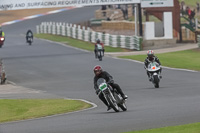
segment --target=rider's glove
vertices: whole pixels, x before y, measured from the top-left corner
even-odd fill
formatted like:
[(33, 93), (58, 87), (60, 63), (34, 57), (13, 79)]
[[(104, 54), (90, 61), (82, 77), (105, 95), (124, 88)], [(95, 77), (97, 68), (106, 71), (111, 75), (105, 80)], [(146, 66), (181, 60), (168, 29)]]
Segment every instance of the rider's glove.
[(106, 83), (110, 84), (113, 84), (114, 82), (114, 80), (111, 80)]

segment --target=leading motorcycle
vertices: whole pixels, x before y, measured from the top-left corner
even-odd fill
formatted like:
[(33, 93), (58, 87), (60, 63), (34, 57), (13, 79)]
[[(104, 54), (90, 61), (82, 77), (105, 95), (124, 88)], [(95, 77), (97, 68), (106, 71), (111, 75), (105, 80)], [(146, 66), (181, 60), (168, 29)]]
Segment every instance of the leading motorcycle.
[(98, 44), (97, 45), (97, 56), (100, 62), (101, 60), (102, 62), (103, 53), (103, 49), (102, 45)]
[(153, 61), (149, 63), (148, 68), (146, 68), (148, 72), (150, 75), (150, 80), (154, 85), (155, 88), (159, 88), (159, 84), (161, 77), (160, 73), (161, 67), (157, 62)]
[(1, 36), (0, 39), (0, 49), (3, 45), (5, 40), (5, 37)]
[(127, 109), (126, 102), (125, 104), (126, 100), (123, 99), (121, 95), (117, 92), (117, 90), (112, 88), (108, 83), (106, 83), (105, 79), (101, 78), (100, 77), (97, 81), (98, 89), (99, 87), (100, 93), (98, 94), (103, 93), (103, 95), (105, 98), (108, 104), (108, 106), (110, 106), (115, 112), (119, 112), (120, 108), (119, 110), (119, 107), (124, 111), (128, 110)]

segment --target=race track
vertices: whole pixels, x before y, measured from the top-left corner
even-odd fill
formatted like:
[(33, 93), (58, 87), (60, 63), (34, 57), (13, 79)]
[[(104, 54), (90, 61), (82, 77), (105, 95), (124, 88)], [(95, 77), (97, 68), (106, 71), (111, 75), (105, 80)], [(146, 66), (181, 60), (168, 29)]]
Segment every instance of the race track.
[[(163, 78), (160, 84), (160, 88), (155, 89), (152, 84), (148, 81), (147, 76), (142, 63), (126, 60), (108, 57), (104, 57), (102, 63), (95, 59), (93, 53), (76, 49), (40, 39), (34, 39), (33, 45), (29, 46), (25, 41), (25, 34), (28, 29), (32, 29), (35, 33), (36, 25), (47, 21), (77, 23), (94, 17), (94, 11), (99, 7), (87, 7), (83, 8), (79, 8), (28, 20), (3, 27), (6, 34), (6, 40), (5, 44), (0, 50), (0, 57), (3, 58), (6, 71), (8, 75), (8, 79), (17, 85), (29, 88), (41, 92), (39, 93), (24, 93), (4, 95), (0, 94), (0, 98), (65, 98), (84, 99), (94, 103), (98, 106), (93, 109), (72, 113), (36, 119), (0, 124), (0, 133), (118, 133), (127, 131), (144, 129), (183, 124), (191, 123), (200, 121), (200, 117), (199, 113), (200, 107), (200, 81), (200, 72), (193, 72), (163, 68)], [(100, 65), (113, 76), (116, 83), (118, 83), (129, 97), (127, 103), (128, 111), (116, 113), (112, 110), (107, 112), (104, 104), (97, 97), (93, 88), (93, 67), (98, 64)]]

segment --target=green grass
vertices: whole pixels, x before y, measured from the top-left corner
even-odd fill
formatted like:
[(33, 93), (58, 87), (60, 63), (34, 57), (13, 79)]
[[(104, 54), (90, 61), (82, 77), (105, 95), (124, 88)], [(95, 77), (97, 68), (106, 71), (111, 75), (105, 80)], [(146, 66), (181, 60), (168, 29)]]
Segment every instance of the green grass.
[(145, 130), (137, 131), (125, 132), (128, 133), (200, 133), (200, 123), (193, 123), (195, 124), (190, 124), (178, 126), (174, 126), (161, 128), (153, 129)]
[[(94, 51), (94, 44), (92, 43), (79, 40), (67, 37), (54, 35), (48, 34), (35, 34), (34, 36), (38, 38), (46, 39), (49, 40), (57, 42), (60, 42), (65, 44), (68, 45), (82, 49), (90, 51)], [(105, 46), (105, 52), (125, 52), (130, 51), (132, 50), (121, 48), (115, 48), (107, 46)]]
[(0, 122), (4, 122), (20, 120), (35, 118), (47, 116), (64, 113), (71, 112), (75, 111), (80, 110), (91, 107), (92, 105), (89, 104), (82, 101), (77, 100), (57, 99), (0, 99)]
[[(165, 53), (161, 54), (156, 54), (156, 56), (160, 59), (162, 66), (166, 66), (170, 67), (177, 68), (187, 69), (200, 71), (200, 50), (198, 49), (194, 50), (188, 50), (176, 52)], [(145, 60), (146, 56), (147, 55), (132, 55), (130, 56), (122, 56), (119, 58), (126, 58), (141, 61), (143, 62)]]

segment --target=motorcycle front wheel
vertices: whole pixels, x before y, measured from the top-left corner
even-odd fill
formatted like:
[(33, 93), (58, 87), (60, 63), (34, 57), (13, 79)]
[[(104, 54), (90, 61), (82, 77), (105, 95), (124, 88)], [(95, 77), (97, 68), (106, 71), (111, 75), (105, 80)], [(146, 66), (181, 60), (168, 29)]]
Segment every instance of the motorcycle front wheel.
[(102, 61), (102, 55), (101, 51), (97, 51), (100, 53), (98, 53), (98, 57), (99, 61)]
[(119, 107), (116, 102), (112, 97), (113, 96), (107, 95), (106, 97), (109, 104), (113, 109), (115, 112), (119, 112)]
[(154, 75), (154, 82), (155, 86), (154, 84), (155, 88), (159, 88), (159, 80), (158, 75)]

